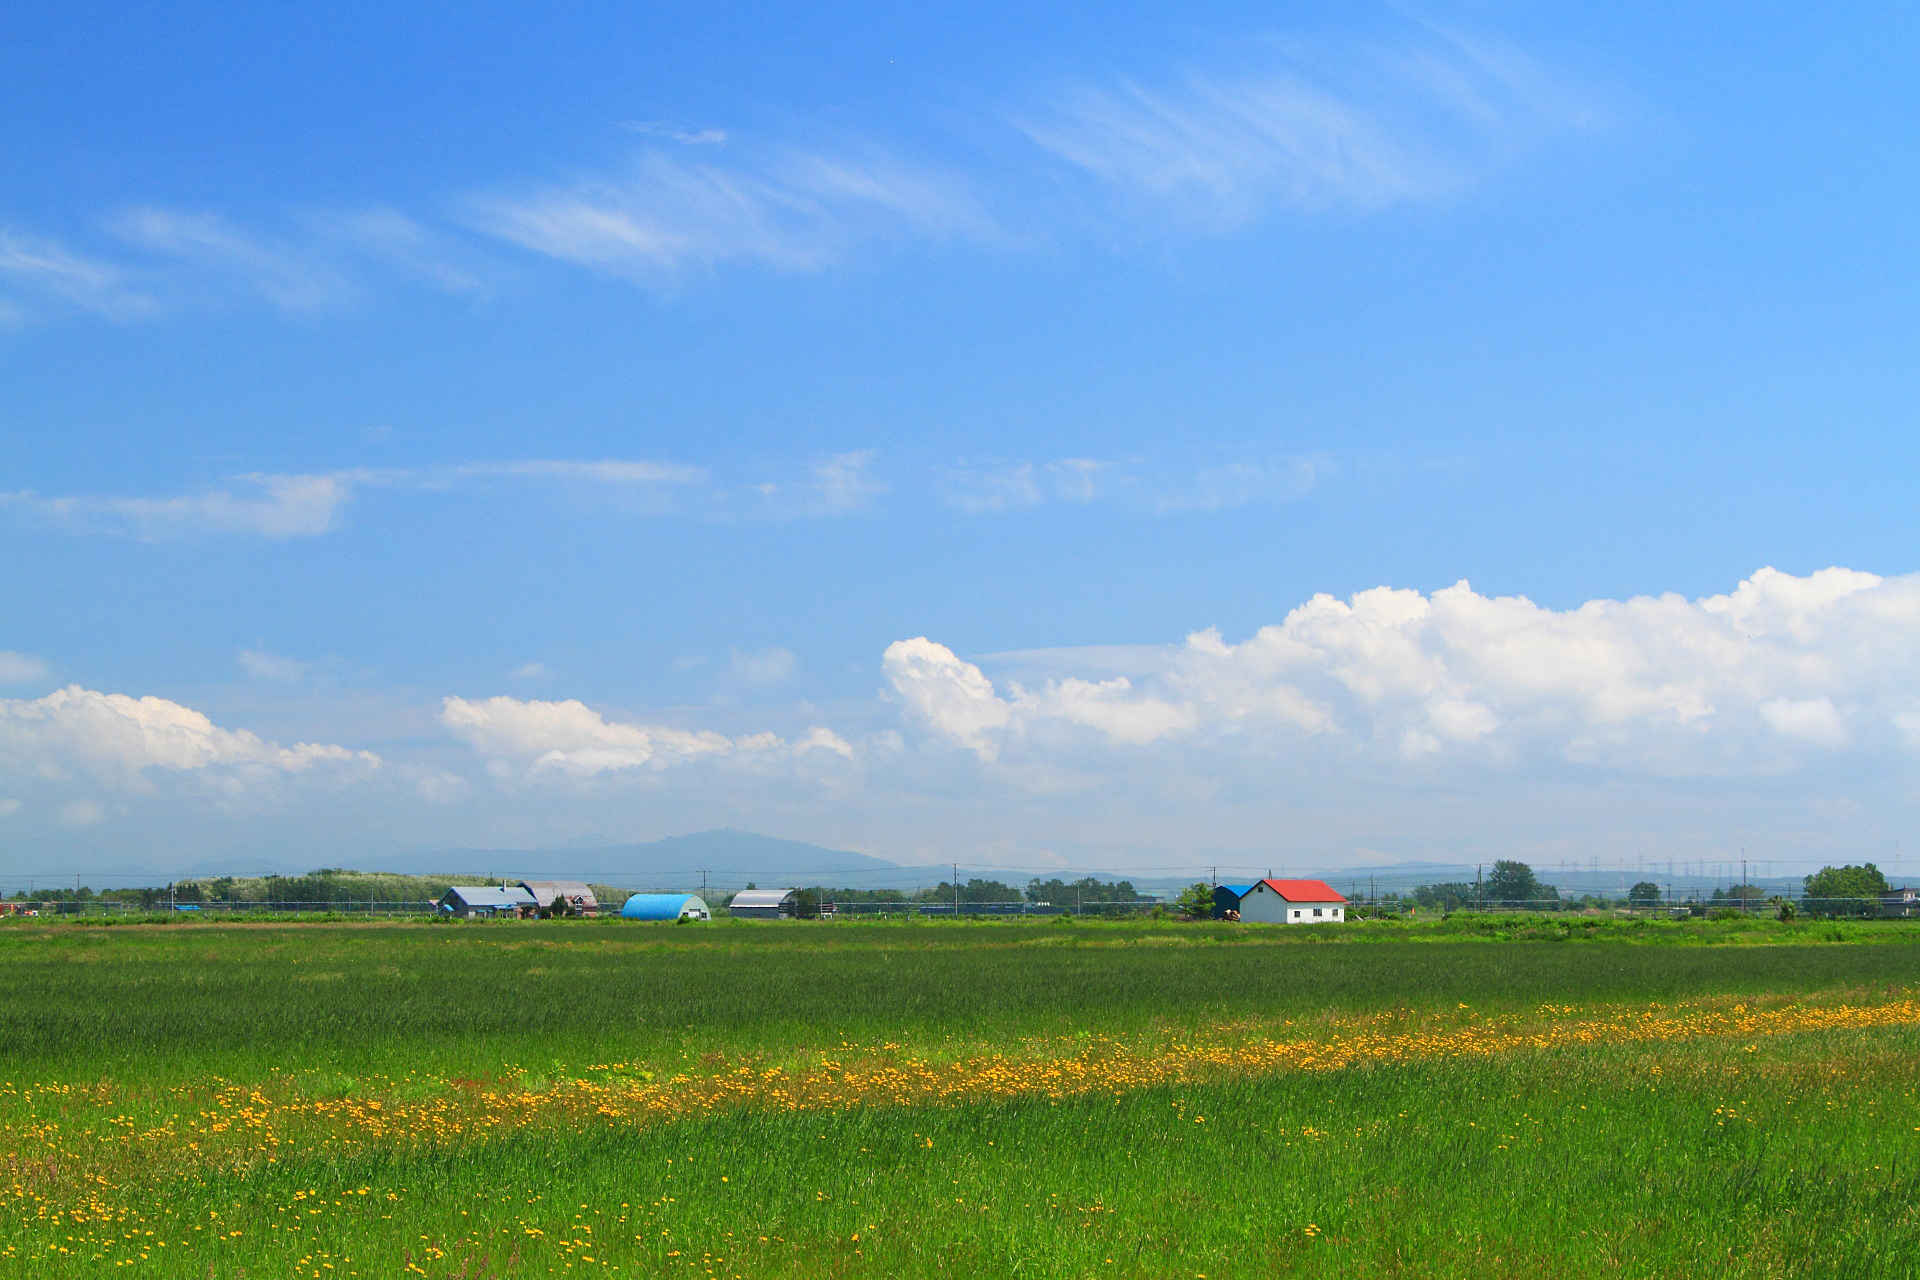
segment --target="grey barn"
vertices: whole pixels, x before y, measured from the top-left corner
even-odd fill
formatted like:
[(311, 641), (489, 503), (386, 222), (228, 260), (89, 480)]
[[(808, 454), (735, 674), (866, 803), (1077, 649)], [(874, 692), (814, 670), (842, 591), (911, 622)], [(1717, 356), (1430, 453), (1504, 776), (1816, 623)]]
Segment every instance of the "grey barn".
[(729, 903), (730, 914), (736, 918), (757, 918), (776, 919), (793, 917), (796, 913), (796, 891), (791, 889), (775, 889), (769, 890), (749, 889), (736, 894)]

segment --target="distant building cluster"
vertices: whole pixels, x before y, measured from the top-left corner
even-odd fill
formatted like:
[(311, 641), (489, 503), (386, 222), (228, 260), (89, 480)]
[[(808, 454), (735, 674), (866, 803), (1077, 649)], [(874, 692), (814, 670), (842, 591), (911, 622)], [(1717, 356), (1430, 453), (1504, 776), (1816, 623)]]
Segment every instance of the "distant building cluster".
[(600, 914), (599, 903), (591, 888), (585, 882), (560, 880), (523, 880), (498, 886), (454, 886), (435, 904), (442, 913), (459, 918), (546, 918), (558, 915), (592, 917)]

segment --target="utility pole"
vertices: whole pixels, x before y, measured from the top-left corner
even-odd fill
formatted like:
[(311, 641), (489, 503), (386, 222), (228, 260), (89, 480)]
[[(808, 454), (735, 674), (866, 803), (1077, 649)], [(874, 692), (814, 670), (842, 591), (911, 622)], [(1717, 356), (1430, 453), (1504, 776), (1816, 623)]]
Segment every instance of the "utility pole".
[(952, 866), (953, 874), (953, 892), (956, 920), (960, 914), (960, 889), (956, 862)]
[(1476, 910), (1484, 906), (1484, 894), (1482, 884), (1482, 876), (1483, 864), (1476, 864), (1476, 880), (1475, 884)]
[(703, 901), (707, 900), (708, 890), (708, 869), (701, 869), (700, 873), (702, 876), (702, 892), (701, 896)]

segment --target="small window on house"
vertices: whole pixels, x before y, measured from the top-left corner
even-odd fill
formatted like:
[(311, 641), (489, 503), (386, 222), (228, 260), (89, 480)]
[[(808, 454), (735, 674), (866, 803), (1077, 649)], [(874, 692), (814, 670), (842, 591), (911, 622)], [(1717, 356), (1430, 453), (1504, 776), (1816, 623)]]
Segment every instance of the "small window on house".
[(1323, 914), (1321, 908), (1314, 908), (1313, 913), (1315, 917), (1319, 917)]

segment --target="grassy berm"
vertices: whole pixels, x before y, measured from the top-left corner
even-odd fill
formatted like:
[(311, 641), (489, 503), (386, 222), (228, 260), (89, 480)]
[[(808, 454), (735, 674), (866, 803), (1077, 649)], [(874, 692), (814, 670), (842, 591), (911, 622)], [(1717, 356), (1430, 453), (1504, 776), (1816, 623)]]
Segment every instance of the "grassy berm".
[(1303, 928), (1157, 923), (730, 923), (669, 927), (603, 921), (475, 924), (200, 924), (110, 928), (42, 922), (0, 925), (0, 1274), (64, 1277), (123, 1272), (185, 1278), (631, 1275), (699, 1277), (1912, 1276), (1920, 1272), (1920, 934), (1902, 925), (1620, 927), (1547, 923)]

